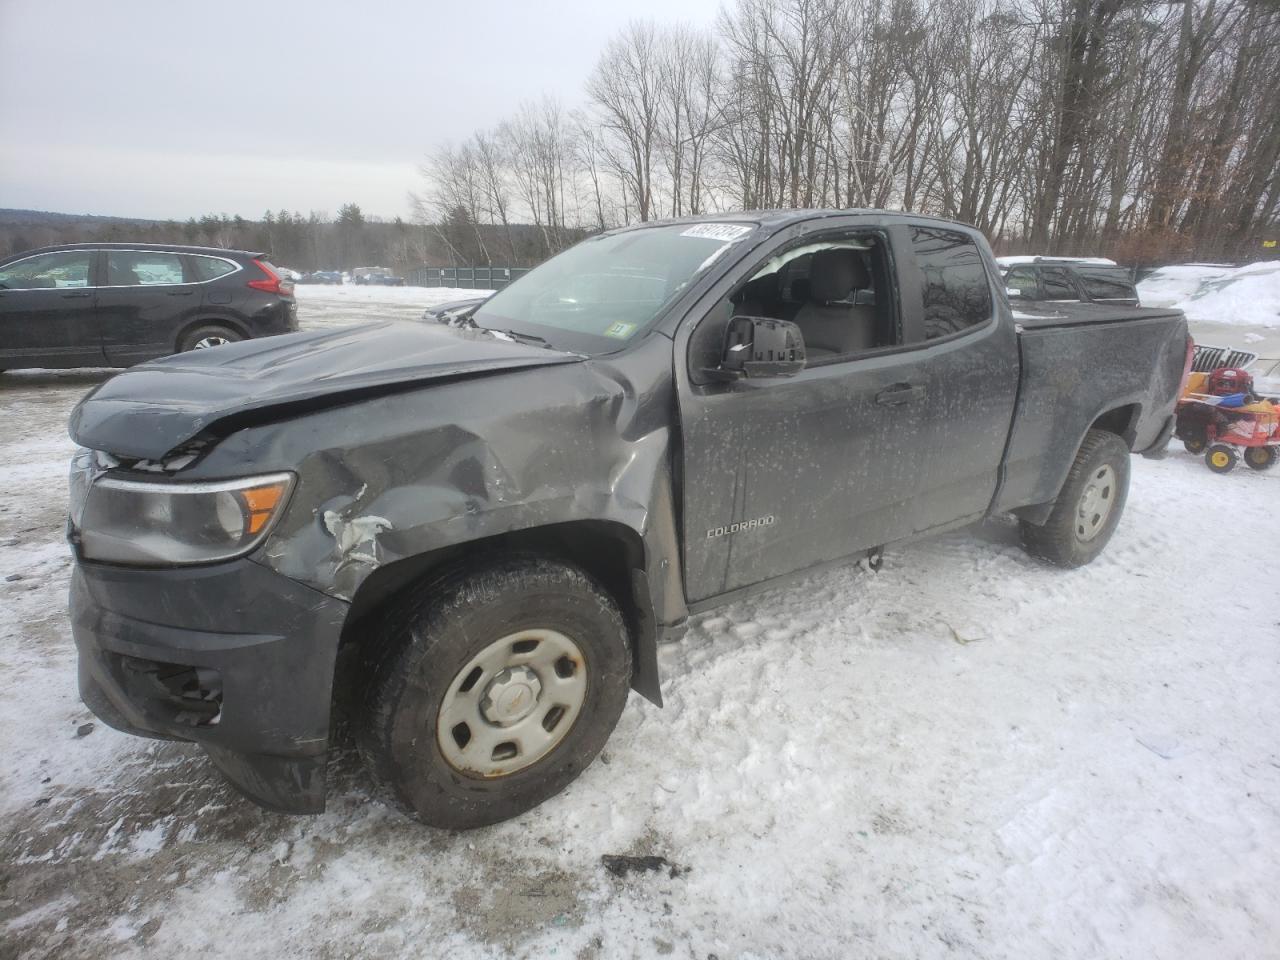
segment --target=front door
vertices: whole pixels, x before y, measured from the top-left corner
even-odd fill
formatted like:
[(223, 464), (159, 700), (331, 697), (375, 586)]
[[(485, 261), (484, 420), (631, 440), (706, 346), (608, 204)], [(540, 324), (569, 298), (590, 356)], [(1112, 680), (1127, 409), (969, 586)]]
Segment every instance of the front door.
[[(796, 322), (810, 347), (810, 364), (795, 377), (698, 383), (697, 369), (690, 369), (691, 384), (681, 391), (686, 593), (691, 603), (909, 536), (924, 451), (917, 436), (923, 425), (928, 398), (918, 357), (902, 344), (902, 325), (892, 275), (888, 232), (850, 230), (843, 235), (808, 237), (775, 254), (702, 321), (721, 327), (729, 315), (764, 315)], [(690, 336), (690, 355), (697, 355), (700, 329)]]
[(16, 367), (68, 367), (102, 365), (105, 359), (95, 323), (94, 250), (77, 250), (38, 254), (0, 268), (0, 369)]
[(178, 337), (187, 324), (197, 318), (201, 302), (201, 286), (188, 281), (183, 257), (179, 254), (159, 251), (108, 250), (105, 254), (105, 281), (98, 293), (98, 315), (108, 360), (115, 365), (124, 366), (176, 352)]

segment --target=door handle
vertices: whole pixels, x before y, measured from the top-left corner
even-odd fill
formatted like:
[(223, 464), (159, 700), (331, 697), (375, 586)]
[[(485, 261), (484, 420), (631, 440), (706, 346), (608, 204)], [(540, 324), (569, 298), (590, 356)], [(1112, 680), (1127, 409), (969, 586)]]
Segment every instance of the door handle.
[(877, 394), (875, 398), (878, 405), (900, 405), (921, 400), (926, 396), (926, 390), (924, 386), (903, 383), (894, 385)]
[(88, 298), (92, 296), (92, 293), (88, 291), (80, 291), (76, 292), (63, 293), (62, 297), (67, 299), (82, 298)]
[(168, 296), (191, 296), (194, 291), (186, 290), (181, 291), (168, 291)]

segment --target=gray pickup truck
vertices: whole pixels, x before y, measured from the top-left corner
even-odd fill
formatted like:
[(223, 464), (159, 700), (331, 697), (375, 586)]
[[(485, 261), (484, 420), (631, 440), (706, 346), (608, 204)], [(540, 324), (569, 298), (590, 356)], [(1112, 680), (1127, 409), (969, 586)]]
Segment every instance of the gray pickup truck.
[(644, 224), (587, 239), (450, 323), (389, 322), (246, 342), (147, 363), (106, 381), (75, 408), (69, 537), (76, 556), (70, 603), (83, 700), (108, 724), (139, 735), (195, 741), (245, 794), (273, 810), (322, 811), (333, 715), (347, 716), (373, 780), (386, 795), (428, 824), (461, 829), (508, 819), (555, 795), (589, 765), (608, 739), (631, 689), (661, 704), (656, 645), (679, 635), (690, 616), (829, 564), (1000, 514), (1016, 514), (1029, 553), (1065, 567), (1087, 563), (1103, 549), (1122, 515), (1132, 453), (1162, 449), (1191, 350), (1181, 313), (1083, 304), (1012, 307), (982, 234), (943, 219), (873, 211), (784, 211)]

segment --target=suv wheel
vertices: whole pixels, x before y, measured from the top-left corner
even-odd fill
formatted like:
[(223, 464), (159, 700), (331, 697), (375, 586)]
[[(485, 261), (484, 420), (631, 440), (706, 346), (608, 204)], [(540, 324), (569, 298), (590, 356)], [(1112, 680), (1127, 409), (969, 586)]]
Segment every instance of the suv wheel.
[(1022, 520), (1020, 524), (1021, 539), (1025, 550), (1033, 556), (1059, 566), (1076, 567), (1086, 564), (1100, 554), (1113, 534), (1124, 508), (1130, 476), (1130, 456), (1128, 448), (1118, 436), (1104, 431), (1090, 430), (1085, 437), (1047, 521), (1041, 527)]
[(614, 729), (628, 696), (631, 662), (625, 624), (614, 600), (584, 572), (567, 564), (534, 557), (514, 557), (450, 572), (393, 602), (372, 625), (365, 665), (365, 692), (354, 719), (359, 750), (376, 781), (401, 807), (429, 825), (452, 829), (479, 827), (517, 816), (560, 792), (593, 761)]
[(241, 341), (245, 338), (235, 331), (223, 325), (206, 324), (195, 328), (184, 336), (180, 345), (180, 352), (203, 349)]

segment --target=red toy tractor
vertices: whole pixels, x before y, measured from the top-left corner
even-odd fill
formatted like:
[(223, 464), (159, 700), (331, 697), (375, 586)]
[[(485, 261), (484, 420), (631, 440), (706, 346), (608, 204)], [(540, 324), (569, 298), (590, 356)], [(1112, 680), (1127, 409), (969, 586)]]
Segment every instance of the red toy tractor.
[(1256, 470), (1267, 470), (1280, 456), (1280, 406), (1253, 393), (1253, 377), (1244, 369), (1225, 367), (1206, 373), (1191, 373), (1177, 406), (1175, 433), (1190, 453), (1204, 455), (1206, 464), (1213, 472), (1226, 473), (1234, 469), (1242, 457), (1248, 466)]

